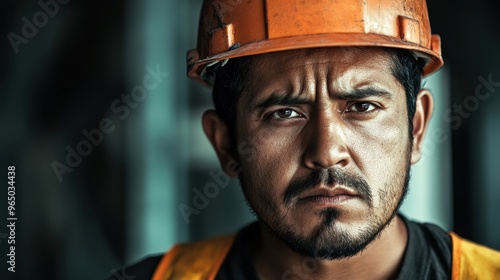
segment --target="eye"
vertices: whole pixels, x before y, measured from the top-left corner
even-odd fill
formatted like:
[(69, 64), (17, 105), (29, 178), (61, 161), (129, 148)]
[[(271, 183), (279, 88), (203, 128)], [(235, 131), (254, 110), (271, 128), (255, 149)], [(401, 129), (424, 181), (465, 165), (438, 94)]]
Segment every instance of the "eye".
[(281, 109), (276, 111), (275, 110), (272, 114), (271, 112), (270, 118), (277, 119), (289, 119), (299, 117), (303, 116), (294, 110), (290, 109)]
[(368, 102), (355, 102), (357, 103), (353, 103), (350, 107), (348, 107), (346, 111), (348, 112), (352, 112), (367, 113), (371, 112), (379, 108), (375, 104)]

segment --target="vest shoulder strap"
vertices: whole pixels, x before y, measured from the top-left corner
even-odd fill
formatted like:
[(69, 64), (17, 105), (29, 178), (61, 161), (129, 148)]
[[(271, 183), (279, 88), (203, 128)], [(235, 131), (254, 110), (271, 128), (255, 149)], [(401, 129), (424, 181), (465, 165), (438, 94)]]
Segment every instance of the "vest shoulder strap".
[(214, 279), (233, 243), (235, 235), (231, 234), (193, 243), (183, 244), (179, 244), (175, 246), (163, 256), (153, 275), (153, 280), (199, 280)]
[[(197, 242), (177, 245), (164, 255), (154, 273), (153, 280), (204, 280), (206, 279), (213, 280), (217, 274), (223, 262), (233, 243), (235, 235), (233, 234)], [(475, 243), (460, 237), (454, 233), (450, 232), (452, 243), (452, 280), (471, 280), (475, 279), (488, 280), (495, 280), (500, 279), (500, 252)]]
[(454, 233), (450, 232), (452, 243), (452, 280), (472, 280), (476, 279), (487, 280), (496, 280), (500, 279), (500, 252), (475, 243), (460, 237)]

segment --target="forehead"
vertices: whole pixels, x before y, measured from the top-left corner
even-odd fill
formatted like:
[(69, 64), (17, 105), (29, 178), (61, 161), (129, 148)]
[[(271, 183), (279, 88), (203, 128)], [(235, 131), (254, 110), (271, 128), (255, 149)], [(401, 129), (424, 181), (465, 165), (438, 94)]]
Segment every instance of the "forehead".
[(389, 50), (384, 48), (370, 47), (332, 47), (330, 48), (316, 48), (293, 50), (263, 54), (253, 56), (253, 59), (259, 64), (265, 63), (270, 64), (279, 64), (284, 63), (292, 65), (301, 65), (305, 63), (320, 62), (353, 63), (358, 62), (385, 61), (390, 62), (391, 60)]
[(382, 48), (366, 47), (352, 47), (338, 48), (323, 48), (295, 50), (257, 55), (252, 58), (249, 74), (250, 78), (250, 84), (253, 90), (258, 90), (274, 84), (283, 86), (285, 83), (290, 84), (307, 83), (311, 84), (328, 83), (331, 90), (348, 90), (357, 85), (375, 83), (388, 86), (395, 86), (399, 85), (393, 74), (393, 59), (388, 50)]

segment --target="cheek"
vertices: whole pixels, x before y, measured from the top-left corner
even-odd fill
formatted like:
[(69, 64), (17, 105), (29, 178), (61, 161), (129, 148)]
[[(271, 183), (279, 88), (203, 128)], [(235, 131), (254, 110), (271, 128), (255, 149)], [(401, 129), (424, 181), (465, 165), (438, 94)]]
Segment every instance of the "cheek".
[(355, 139), (351, 144), (353, 159), (365, 175), (370, 183), (386, 182), (388, 178), (392, 177), (401, 170), (406, 168), (408, 153), (408, 129), (407, 118), (401, 115), (388, 118), (383, 118), (368, 125), (351, 130), (347, 139)]
[(270, 194), (274, 197), (282, 194), (299, 166), (300, 162), (299, 142), (297, 137), (292, 137), (291, 132), (283, 130), (275, 130), (268, 128), (263, 128), (259, 129), (251, 129), (247, 130), (246, 137), (242, 137), (244, 142), (242, 142), (246, 148), (246, 153), (250, 156), (240, 156), (242, 170), (245, 174), (245, 178), (251, 182), (251, 189), (260, 189), (260, 191)]

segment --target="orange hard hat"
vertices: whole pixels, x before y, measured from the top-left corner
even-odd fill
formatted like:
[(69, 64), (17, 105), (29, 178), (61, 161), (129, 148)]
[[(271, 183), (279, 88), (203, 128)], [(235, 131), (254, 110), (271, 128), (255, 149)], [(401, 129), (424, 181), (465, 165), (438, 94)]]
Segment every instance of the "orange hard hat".
[(198, 35), (197, 48), (187, 52), (187, 69), (189, 77), (206, 85), (210, 85), (209, 79), (204, 75), (206, 67), (231, 58), (295, 49), (342, 46), (373, 46), (408, 49), (419, 59), (424, 59), (423, 76), (428, 75), (443, 66), (439, 36), (431, 34), (430, 24), (425, 0), (259, 0), (205, 0), (202, 7)]

